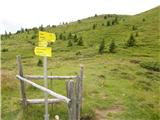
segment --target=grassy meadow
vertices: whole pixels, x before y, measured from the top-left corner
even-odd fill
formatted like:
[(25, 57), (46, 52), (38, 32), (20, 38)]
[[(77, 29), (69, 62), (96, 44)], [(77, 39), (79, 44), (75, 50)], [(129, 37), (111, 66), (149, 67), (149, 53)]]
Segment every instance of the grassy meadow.
[[(57, 39), (55, 43), (49, 45), (53, 50), (53, 56), (48, 59), (48, 75), (75, 75), (79, 74), (79, 65), (84, 64), (83, 105), (81, 116), (83, 120), (159, 120), (160, 118), (160, 73), (160, 63), (159, 59), (160, 47), (160, 18), (159, 14), (160, 8), (159, 6), (146, 12), (131, 16), (125, 15), (110, 15), (106, 14), (102, 15), (97, 15), (73, 22), (69, 23), (64, 23), (57, 26), (51, 26), (29, 29), (23, 29), (14, 34), (1, 35), (1, 69), (2, 113), (2, 120), (44, 120), (44, 105), (30, 105), (23, 111), (20, 102), (19, 82), (16, 78), (17, 71), (16, 56), (21, 55), (23, 64), (24, 74), (37, 75), (43, 75), (43, 68), (41, 65), (37, 65), (38, 61), (43, 60), (43, 57), (34, 56), (34, 49), (38, 42), (38, 30), (46, 31), (56, 33)], [(66, 103), (59, 103), (57, 104), (49, 105), (49, 109), (50, 119), (53, 120), (55, 115), (59, 115), (61, 120), (68, 120), (67, 107)], [(49, 88), (63, 95), (66, 95), (65, 90), (65, 82), (61, 81), (52, 81), (48, 80), (49, 84)], [(27, 98), (44, 98), (44, 93), (28, 84), (26, 86)], [(130, 47), (126, 46), (127, 41), (132, 33), (136, 41), (134, 46)], [(115, 53), (109, 53), (109, 47), (112, 40), (115, 42)], [(104, 40), (104, 48), (101, 54), (99, 52), (99, 47), (102, 40)], [(43, 86), (43, 80), (35, 82)]]

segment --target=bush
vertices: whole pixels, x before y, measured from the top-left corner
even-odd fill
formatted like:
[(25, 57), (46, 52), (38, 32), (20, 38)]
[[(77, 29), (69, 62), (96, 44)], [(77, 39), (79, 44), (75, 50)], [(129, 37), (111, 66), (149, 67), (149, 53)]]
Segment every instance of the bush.
[(110, 26), (110, 21), (107, 21), (107, 26)]
[(42, 67), (43, 65), (43, 63), (41, 59), (39, 59), (37, 65), (37, 66)]
[(135, 30), (137, 30), (137, 28), (134, 24), (132, 27), (133, 32)]
[(107, 19), (107, 16), (105, 14), (104, 19)]
[(118, 24), (118, 17), (116, 16), (114, 20), (114, 23)]
[(61, 41), (63, 39), (63, 35), (64, 34), (60, 33), (59, 38)]
[(144, 23), (146, 21), (144, 17), (142, 20)]
[(102, 54), (104, 53), (105, 46), (105, 42), (106, 41), (102, 40), (99, 47), (99, 53)]
[(116, 46), (114, 40), (112, 40), (109, 46), (109, 53), (115, 53), (115, 50)]
[(128, 46), (126, 47), (131, 47), (135, 46), (136, 41), (133, 35), (134, 34), (131, 34), (126, 44)]
[(32, 35), (31, 39), (36, 39), (37, 37), (37, 35), (35, 34), (33, 35)]
[(96, 28), (96, 24), (93, 24), (93, 28), (92, 26), (93, 30)]
[(81, 23), (81, 20), (78, 20), (78, 23)]
[(114, 25), (115, 23), (114, 19), (112, 22), (111, 20), (111, 25)]
[(77, 53), (76, 51), (76, 55), (81, 55), (81, 52), (79, 50)]
[(135, 35), (137, 38), (139, 35), (139, 33), (137, 31)]
[(160, 72), (160, 62), (156, 62), (150, 61), (152, 62), (148, 62), (140, 63), (140, 66), (149, 70), (151, 70), (155, 71)]
[(21, 33), (24, 33), (25, 30), (22, 28), (21, 29)]
[(7, 48), (3, 48), (2, 51), (3, 52), (8, 52), (8, 49)]

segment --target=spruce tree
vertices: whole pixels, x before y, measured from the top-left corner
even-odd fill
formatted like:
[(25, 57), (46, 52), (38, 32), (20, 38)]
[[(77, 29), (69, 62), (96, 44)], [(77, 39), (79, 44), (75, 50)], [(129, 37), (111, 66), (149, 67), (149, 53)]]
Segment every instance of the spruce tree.
[(131, 47), (135, 46), (136, 41), (133, 35), (134, 34), (131, 34), (128, 40), (126, 45), (128, 46), (126, 47)]
[(42, 67), (43, 65), (43, 63), (41, 59), (39, 59), (37, 65), (38, 66)]
[(74, 42), (77, 42), (78, 39), (76, 33), (74, 36)]
[(42, 24), (39, 28), (40, 31), (44, 31), (44, 28)]
[(68, 47), (74, 46), (73, 45), (71, 38), (68, 42)]
[(135, 30), (137, 30), (137, 28), (134, 24), (132, 27), (133, 32)]
[(107, 26), (110, 26), (110, 21), (107, 21)]
[(21, 29), (21, 33), (24, 33), (24, 29), (22, 27)]
[(116, 16), (114, 20), (115, 23), (118, 24), (118, 17)]
[(63, 35), (64, 34), (60, 33), (59, 38), (61, 41), (63, 39)]
[(8, 35), (6, 30), (5, 32), (5, 36), (7, 36)]
[(82, 46), (83, 46), (83, 40), (81, 36), (80, 39), (78, 41), (77, 45)]
[(93, 24), (93, 28), (92, 26), (93, 30), (96, 28), (96, 24)]
[(139, 33), (137, 31), (135, 35), (137, 38), (139, 35)]
[(95, 18), (96, 17), (99, 15), (95, 14)]
[(68, 39), (71, 39), (72, 37), (71, 31), (68, 35)]
[(106, 41), (102, 40), (99, 47), (99, 53), (102, 54), (104, 53), (105, 46), (105, 42)]
[(115, 51), (116, 46), (114, 40), (112, 40), (109, 46), (109, 53), (114, 53)]

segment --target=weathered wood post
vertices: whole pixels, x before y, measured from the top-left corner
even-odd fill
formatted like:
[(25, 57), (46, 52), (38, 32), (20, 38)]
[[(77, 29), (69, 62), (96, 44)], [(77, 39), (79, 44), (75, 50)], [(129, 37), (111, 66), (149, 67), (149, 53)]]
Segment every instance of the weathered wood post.
[(69, 80), (66, 80), (66, 97), (69, 98)]
[[(21, 80), (20, 81), (20, 90), (22, 98), (22, 103), (24, 108), (27, 104), (26, 99), (27, 99), (26, 97), (25, 88), (25, 82)], [(18, 72), (19, 75), (23, 77), (23, 71), (21, 59), (21, 56), (18, 55), (17, 58)]]
[(76, 120), (75, 115), (75, 105), (74, 92), (74, 81), (72, 80), (66, 82), (67, 91), (67, 95), (71, 101), (68, 103), (69, 113), (69, 120)]
[[(48, 88), (48, 84), (47, 75), (47, 58), (48, 57), (44, 56), (44, 61), (43, 65), (44, 71), (44, 87), (47, 88)], [(45, 115), (44, 116), (45, 120), (49, 120), (48, 107), (48, 93), (44, 92), (45, 96)]]
[(76, 83), (76, 120), (80, 120), (80, 114), (82, 107), (82, 99), (83, 85), (83, 65), (80, 65), (80, 74), (77, 78)]

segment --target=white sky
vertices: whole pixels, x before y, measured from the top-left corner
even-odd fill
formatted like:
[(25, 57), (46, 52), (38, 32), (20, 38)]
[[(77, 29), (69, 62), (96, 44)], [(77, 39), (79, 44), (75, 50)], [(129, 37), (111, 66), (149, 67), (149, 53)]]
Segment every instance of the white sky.
[(69, 22), (95, 15), (96, 14), (126, 14), (131, 15), (139, 13), (150, 9), (159, 5), (160, 5), (160, 0), (0, 0), (0, 33), (4, 33), (5, 29), (8, 32), (15, 32), (22, 27), (25, 28), (31, 28), (35, 26), (39, 26), (42, 24), (45, 26), (50, 24), (51, 25), (57, 25), (61, 22)]

